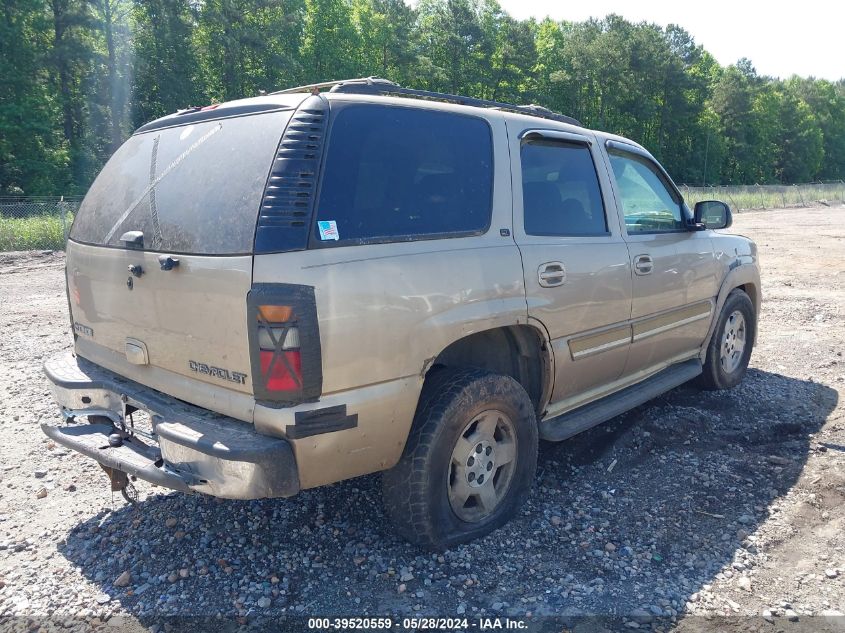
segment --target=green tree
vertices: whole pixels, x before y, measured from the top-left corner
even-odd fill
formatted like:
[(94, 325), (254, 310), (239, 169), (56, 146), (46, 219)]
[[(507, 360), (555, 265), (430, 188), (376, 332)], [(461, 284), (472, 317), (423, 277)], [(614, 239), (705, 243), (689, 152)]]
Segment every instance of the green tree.
[[(57, 92), (62, 113), (61, 124), (64, 140), (68, 148), (70, 173), (69, 193), (84, 191), (97, 167), (97, 161), (93, 158), (91, 148), (97, 141), (86, 134), (90, 101), (87, 94), (96, 94), (88, 80), (93, 56), (92, 34), (96, 26), (88, 4), (82, 0), (49, 0), (52, 17), (52, 51), (51, 61), (52, 83)], [(87, 93), (86, 88), (92, 91)]]
[(787, 85), (777, 86), (779, 124), (776, 135), (776, 144), (778, 151), (774, 169), (779, 180), (784, 183), (809, 182), (817, 176), (824, 158), (824, 137), (815, 115), (810, 107), (797, 92)]
[(231, 100), (255, 95), (260, 90), (272, 90), (281, 80), (297, 77), (301, 71), (288, 51), (279, 45), (280, 38), (286, 34), (294, 41), (285, 44), (296, 46), (298, 33), (295, 27), (291, 34), (288, 3), (281, 0), (206, 0), (197, 10), (197, 26), (194, 38), (207, 95), (214, 100)]
[(360, 37), (352, 19), (352, 6), (345, 0), (306, 0), (306, 6), (302, 55), (305, 82), (308, 83), (353, 77), (361, 72)]
[(494, 45), (490, 68), (491, 76), (486, 96), (494, 100), (513, 102), (521, 102), (533, 78), (532, 67), (537, 56), (535, 40), (536, 23), (530, 20), (524, 21), (517, 21), (505, 14), (495, 24), (496, 28), (493, 39)]
[(702, 181), (704, 168), (702, 157), (706, 152), (709, 161), (714, 157), (709, 154), (708, 138), (710, 134), (705, 113), (705, 103), (709, 93), (709, 70), (717, 63), (693, 39), (685, 30), (675, 25), (670, 25), (662, 34), (667, 48), (663, 52), (665, 61), (660, 79), (661, 91), (657, 116), (658, 120), (655, 136), (657, 151), (660, 158), (671, 170), (673, 177), (681, 182), (698, 183)]
[(426, 89), (454, 93), (465, 92), (471, 94), (479, 87), (479, 67), (482, 60), (483, 34), (476, 10), (476, 6), (468, 0), (421, 0), (418, 6), (417, 41), (422, 50), (423, 62), (420, 66), (420, 81)]
[(69, 156), (61, 126), (63, 109), (51, 88), (52, 17), (41, 2), (34, 0), (9, 0), (4, 3), (0, 19), (0, 195), (38, 194), (70, 189)]
[(106, 76), (104, 80), (108, 104), (108, 113), (109, 153), (116, 150), (126, 137), (127, 119), (126, 107), (128, 98), (129, 64), (129, 27), (128, 20), (131, 9), (130, 0), (92, 0), (92, 4), (101, 34), (105, 42), (105, 57)]
[(353, 7), (354, 22), (360, 36), (360, 67), (366, 76), (374, 75), (393, 80), (401, 84), (412, 80), (413, 74), (412, 68), (415, 57), (411, 43), (412, 34), (416, 17), (415, 11), (402, 0), (355, 0)]
[(794, 77), (788, 81), (789, 88), (799, 94), (817, 120), (822, 134), (824, 156), (822, 162), (813, 178), (824, 180), (834, 180), (845, 179), (845, 90), (842, 83), (836, 84), (827, 80), (804, 79)]
[(535, 35), (536, 58), (532, 69), (529, 85), (529, 97), (533, 101), (544, 104), (548, 107), (566, 114), (576, 116), (577, 110), (573, 105), (571, 91), (566, 89), (571, 83), (571, 75), (560, 66), (563, 59), (564, 41), (564, 35), (562, 26), (547, 17), (537, 25)]
[(578, 118), (587, 126), (622, 134), (642, 143), (665, 164), (677, 181), (691, 183), (746, 183), (845, 178), (845, 83), (795, 77), (785, 82), (758, 75), (748, 59), (723, 69), (682, 27), (630, 22), (617, 15), (580, 22), (516, 20), (495, 0), (421, 0), (415, 9), (400, 0), (5, 0), (0, 17), (0, 193), (65, 194), (84, 191), (104, 161), (134, 127), (180, 108), (249, 96), (281, 87), (362, 75), (381, 75), (407, 86), (520, 103), (533, 102)]
[(134, 58), (131, 115), (133, 126), (137, 127), (150, 120), (188, 106), (203, 103), (203, 91), (198, 84), (197, 68), (198, 60), (192, 40), (194, 19), (186, 0), (145, 0), (136, 3), (133, 15), (134, 31)]
[(720, 120), (720, 131), (725, 143), (726, 157), (722, 166), (721, 181), (728, 184), (747, 184), (773, 181), (775, 152), (774, 141), (774, 129), (776, 124), (772, 110), (775, 105), (771, 93), (748, 60), (741, 60), (736, 65), (726, 68), (714, 85), (711, 107)]

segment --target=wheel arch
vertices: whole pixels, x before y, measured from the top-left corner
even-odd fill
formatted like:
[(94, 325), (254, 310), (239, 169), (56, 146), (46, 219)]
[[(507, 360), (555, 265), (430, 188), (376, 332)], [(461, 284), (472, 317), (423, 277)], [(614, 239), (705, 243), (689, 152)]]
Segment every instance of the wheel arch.
[(437, 355), (426, 370), (426, 377), (443, 367), (474, 367), (509, 376), (521, 384), (528, 394), (538, 415), (544, 410), (551, 392), (553, 369), (553, 360), (547, 334), (535, 325), (520, 324), (497, 327), (466, 335), (452, 342)]
[(738, 289), (746, 293), (749, 297), (754, 307), (755, 325), (754, 329), (755, 337), (752, 344), (756, 345), (756, 340), (758, 333), (757, 323), (759, 319), (760, 308), (762, 299), (759, 268), (755, 263), (746, 263), (732, 269), (725, 278), (718, 293), (709, 329), (701, 348), (699, 356), (702, 363), (705, 362), (708, 347), (713, 335), (725, 302), (732, 291)]

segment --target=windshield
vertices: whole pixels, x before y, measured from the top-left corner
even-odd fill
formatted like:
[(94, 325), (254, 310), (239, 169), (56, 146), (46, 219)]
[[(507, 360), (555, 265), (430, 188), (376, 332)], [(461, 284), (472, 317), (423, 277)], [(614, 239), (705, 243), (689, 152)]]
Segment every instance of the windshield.
[(255, 228), (261, 199), (281, 135), (291, 115), (289, 110), (195, 123), (134, 135), (113, 155), (88, 191), (71, 229), (70, 239), (89, 244), (123, 247), (120, 237), (127, 231), (142, 231), (144, 249), (189, 254), (247, 254), (252, 252)]

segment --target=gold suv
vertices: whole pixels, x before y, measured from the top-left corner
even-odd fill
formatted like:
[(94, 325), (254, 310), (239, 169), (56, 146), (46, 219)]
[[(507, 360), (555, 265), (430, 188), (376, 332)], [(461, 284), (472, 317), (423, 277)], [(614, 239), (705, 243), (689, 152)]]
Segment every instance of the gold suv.
[(382, 470), (386, 512), (406, 539), (434, 550), (482, 536), (506, 522), (524, 501), (535, 475), (538, 439), (562, 441), (696, 377), (705, 388), (728, 389), (742, 380), (751, 355), (761, 298), (756, 246), (747, 238), (716, 232), (732, 222), (724, 202), (700, 202), (691, 212), (664, 169), (642, 146), (620, 137), (586, 129), (573, 119), (544, 109), (407, 89), (383, 80), (370, 78), (309, 86), (260, 97), (178, 112), (142, 126), (112, 157), (89, 190), (69, 234), (66, 275), (75, 349), (44, 364), (63, 415), (42, 428), (51, 438), (100, 462), (116, 490), (127, 490), (135, 477), (176, 490), (240, 499), (293, 496), (299, 491)]

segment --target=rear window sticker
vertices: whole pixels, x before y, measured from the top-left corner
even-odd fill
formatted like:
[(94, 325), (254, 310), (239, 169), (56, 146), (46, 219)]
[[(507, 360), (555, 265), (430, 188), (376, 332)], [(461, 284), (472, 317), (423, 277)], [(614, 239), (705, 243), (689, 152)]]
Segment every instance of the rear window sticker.
[(321, 241), (322, 240), (339, 240), (339, 236), (336, 221), (332, 220), (326, 221), (318, 221), (318, 228)]

